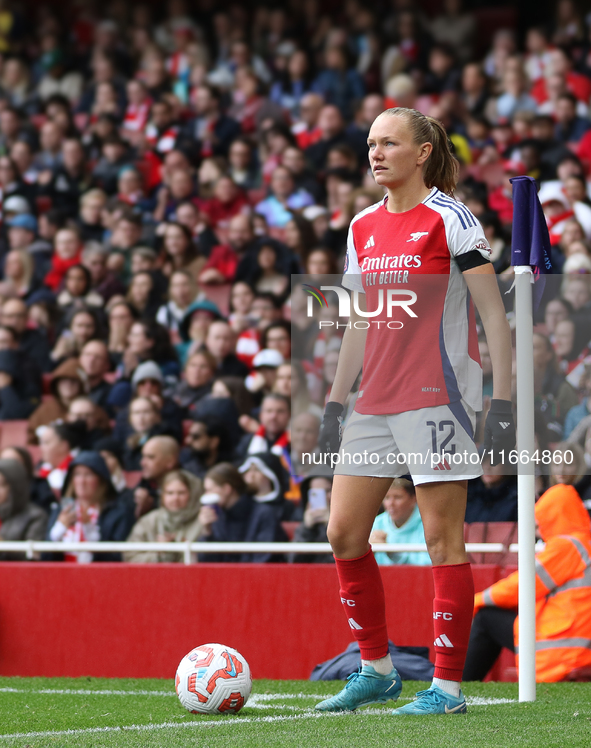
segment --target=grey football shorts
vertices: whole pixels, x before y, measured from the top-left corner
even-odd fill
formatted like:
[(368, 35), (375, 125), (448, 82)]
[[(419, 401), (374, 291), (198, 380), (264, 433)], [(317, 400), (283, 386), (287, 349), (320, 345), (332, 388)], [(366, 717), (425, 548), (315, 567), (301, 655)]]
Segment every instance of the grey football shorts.
[(345, 427), (338, 460), (334, 471), (334, 475), (341, 475), (394, 478), (410, 473), (415, 484), (421, 484), (433, 482), (466, 480), (478, 477), (483, 473), (478, 453), (474, 441), (475, 413), (463, 400), (454, 403), (388, 415), (369, 415), (353, 412)]

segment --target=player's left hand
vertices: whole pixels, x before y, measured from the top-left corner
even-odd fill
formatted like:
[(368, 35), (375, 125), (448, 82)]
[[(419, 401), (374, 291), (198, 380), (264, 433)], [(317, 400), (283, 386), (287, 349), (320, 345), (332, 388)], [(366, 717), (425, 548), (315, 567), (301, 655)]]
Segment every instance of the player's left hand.
[(483, 449), (486, 453), (491, 451), (491, 465), (495, 466), (503, 462), (503, 456), (499, 453), (504, 450), (504, 464), (509, 464), (509, 454), (516, 446), (516, 433), (511, 401), (492, 399), (490, 409), (485, 421)]

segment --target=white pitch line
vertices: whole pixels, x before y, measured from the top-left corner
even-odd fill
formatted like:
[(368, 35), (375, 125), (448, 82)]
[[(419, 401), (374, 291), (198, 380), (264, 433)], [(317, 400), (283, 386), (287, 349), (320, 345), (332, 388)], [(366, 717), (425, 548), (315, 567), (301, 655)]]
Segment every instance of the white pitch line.
[[(27, 738), (69, 736), (116, 732), (131, 732), (154, 731), (175, 728), (210, 728), (243, 724), (284, 722), (289, 721), (319, 718), (346, 716), (348, 713), (337, 713), (315, 712), (307, 709), (298, 715), (280, 715), (264, 717), (246, 718), (237, 717), (214, 721), (167, 722), (156, 724), (72, 729), (57, 731), (46, 731), (6, 734), (0, 735), (0, 740), (10, 740)], [(466, 700), (471, 706), (483, 706), (516, 703), (516, 699), (475, 697), (471, 697)], [(253, 696), (253, 702), (259, 699), (263, 701), (278, 700), (282, 698), (297, 698), (301, 696), (317, 699), (322, 697), (308, 694), (261, 694)], [(134, 693), (171, 695), (170, 692), (90, 691), (80, 691), (72, 690), (71, 693), (133, 695)], [(386, 709), (377, 709), (373, 708), (361, 711), (349, 716), (382, 716), (387, 713)], [(46, 693), (50, 690), (29, 691), (13, 689), (0, 689), (5, 692), (32, 693)], [(298, 708), (279, 704), (277, 708)], [(58, 693), (66, 693), (66, 690), (59, 690)], [(400, 700), (411, 700), (405, 697)], [(267, 706), (258, 708), (271, 708)]]
[[(24, 693), (50, 695), (85, 695), (124, 696), (176, 696), (175, 690), (165, 691), (139, 690), (128, 691), (120, 690), (111, 690), (105, 689), (101, 690), (81, 689), (20, 689), (8, 687), (0, 687), (0, 693)], [(252, 694), (249, 700), (249, 705), (254, 702), (259, 701), (263, 702), (268, 701), (274, 701), (282, 699), (299, 699), (303, 698), (314, 699), (321, 699), (326, 698), (326, 694), (322, 695), (301, 693), (295, 694), (274, 693), (268, 694), (264, 693), (262, 694)]]

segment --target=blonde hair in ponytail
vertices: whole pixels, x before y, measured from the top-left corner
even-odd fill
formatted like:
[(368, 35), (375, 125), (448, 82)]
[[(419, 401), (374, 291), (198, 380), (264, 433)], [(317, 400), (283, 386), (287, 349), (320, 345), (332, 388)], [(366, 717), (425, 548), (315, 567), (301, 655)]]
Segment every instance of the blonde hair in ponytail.
[(423, 168), (423, 178), (426, 186), (430, 188), (434, 186), (444, 193), (452, 197), (459, 177), (459, 162), (453, 154), (450, 141), (441, 122), (431, 117), (426, 116), (414, 109), (397, 107), (385, 110), (384, 114), (391, 116), (401, 117), (405, 119), (412, 133), (414, 144), (431, 143), (433, 147), (432, 151)]

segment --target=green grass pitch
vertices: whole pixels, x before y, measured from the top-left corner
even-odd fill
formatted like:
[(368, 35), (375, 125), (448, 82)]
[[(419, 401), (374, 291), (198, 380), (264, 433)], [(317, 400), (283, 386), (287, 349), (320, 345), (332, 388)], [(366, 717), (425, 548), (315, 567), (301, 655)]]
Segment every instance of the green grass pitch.
[[(401, 746), (408, 748), (471, 748), (503, 748), (511, 746), (543, 748), (573, 748), (591, 745), (591, 684), (539, 684), (536, 703), (518, 703), (518, 684), (466, 684), (465, 691), (469, 704), (468, 715), (394, 718), (390, 716), (391, 706), (365, 708), (351, 715), (317, 715), (312, 708), (319, 698), (336, 692), (343, 686), (340, 682), (312, 683), (305, 681), (255, 681), (250, 701), (238, 715), (210, 717), (191, 715), (182, 708), (176, 697), (172, 680), (0, 678), (0, 748), (19, 745), (23, 748), (114, 748), (198, 746), (202, 748), (240, 747), (315, 748), (363, 748)], [(399, 705), (406, 703), (425, 683), (405, 682)]]

